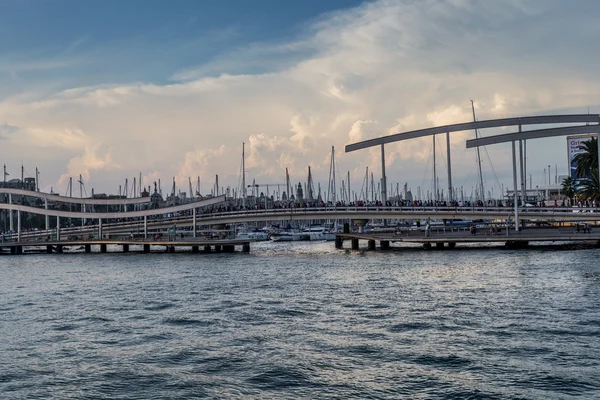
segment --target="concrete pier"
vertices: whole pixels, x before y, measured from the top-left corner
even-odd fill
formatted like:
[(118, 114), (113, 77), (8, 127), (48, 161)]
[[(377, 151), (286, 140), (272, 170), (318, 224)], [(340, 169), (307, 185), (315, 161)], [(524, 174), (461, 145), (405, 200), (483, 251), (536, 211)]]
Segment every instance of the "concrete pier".
[(350, 248), (358, 251), (361, 240), (367, 241), (367, 250), (376, 250), (376, 243), (379, 242), (381, 249), (389, 249), (392, 243), (415, 244), (421, 245), (423, 249), (429, 250), (434, 247), (439, 250), (446, 249), (454, 249), (460, 244), (488, 243), (503, 246), (508, 249), (519, 249), (528, 248), (531, 243), (541, 242), (560, 243), (568, 242), (577, 243), (586, 243), (600, 247), (600, 229), (592, 229), (593, 233), (578, 232), (572, 227), (557, 226), (550, 228), (530, 228), (520, 231), (511, 230), (499, 232), (497, 231), (472, 234), (465, 230), (452, 229), (443, 231), (431, 232), (427, 235), (424, 231), (409, 229), (399, 232), (342, 233), (336, 234), (335, 247), (342, 250), (345, 239), (351, 242)]
[(151, 253), (151, 245), (162, 247), (166, 253), (175, 253), (181, 248), (182, 252), (200, 253), (201, 248), (206, 253), (216, 252), (229, 253), (235, 252), (237, 248), (246, 253), (250, 252), (251, 240), (225, 239), (197, 239), (182, 238), (182, 240), (171, 241), (165, 240), (164, 241), (147, 239), (143, 240), (136, 239), (124, 240), (122, 238), (97, 240), (77, 238), (71, 240), (51, 241), (46, 241), (42, 243), (38, 240), (23, 241), (19, 242), (11, 241), (0, 242), (0, 254), (6, 254), (45, 253), (49, 254), (56, 253), (76, 253), (85, 254), (92, 253), (94, 248), (99, 249), (99, 253), (108, 253), (108, 245), (113, 246), (111, 253), (120, 250), (124, 253), (130, 252)]

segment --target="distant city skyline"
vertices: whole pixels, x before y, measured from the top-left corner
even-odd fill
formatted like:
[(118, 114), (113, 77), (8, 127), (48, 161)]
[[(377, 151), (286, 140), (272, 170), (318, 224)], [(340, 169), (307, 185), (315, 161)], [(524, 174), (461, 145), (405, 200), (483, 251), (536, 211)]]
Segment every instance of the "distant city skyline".
[[(271, 0), (249, 1), (59, 1), (45, 2), (6, 0), (0, 4), (0, 92), (0, 163), (7, 165), (8, 179), (20, 178), (22, 163), (28, 177), (40, 170), (40, 190), (65, 194), (70, 176), (75, 183), (81, 174), (87, 190), (115, 194), (119, 186), (142, 174), (144, 188), (161, 179), (163, 192), (169, 191), (174, 176), (181, 191), (188, 191), (188, 177), (195, 184), (199, 176), (203, 195), (209, 193), (218, 174), (221, 187), (240, 188), (242, 142), (246, 150), (246, 183), (283, 183), (288, 168), (292, 185), (306, 182), (308, 164), (316, 182), (327, 185), (331, 148), (335, 145), (338, 182), (350, 171), (353, 191), (360, 192), (367, 166), (378, 182), (381, 164), (379, 148), (344, 154), (344, 145), (362, 140), (430, 126), (472, 121), (470, 100), (474, 98), (478, 120), (527, 115), (600, 112), (600, 80), (597, 76), (600, 3), (592, 1), (538, 0), (491, 2), (483, 0), (361, 1), (346, 0), (290, 2)], [(425, 192), (433, 190), (431, 137), (386, 146), (387, 184)], [(534, 186), (546, 182), (548, 165), (552, 174), (569, 175), (566, 139), (560, 137), (530, 142), (528, 146), (528, 170)], [(473, 131), (452, 134), (453, 186), (470, 193), (477, 184), (476, 150), (466, 149), (464, 141), (474, 137)], [(487, 191), (497, 194), (512, 183), (510, 145), (497, 145), (481, 151)], [(439, 136), (437, 165), (440, 187), (445, 187), (445, 139)], [(501, 132), (484, 129), (483, 136)]]

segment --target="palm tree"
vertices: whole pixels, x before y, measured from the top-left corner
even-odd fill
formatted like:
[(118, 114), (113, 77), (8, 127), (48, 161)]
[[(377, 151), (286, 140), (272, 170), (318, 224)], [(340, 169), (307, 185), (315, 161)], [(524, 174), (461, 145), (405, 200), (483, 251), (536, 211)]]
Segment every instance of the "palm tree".
[(577, 193), (582, 200), (586, 200), (593, 201), (593, 200), (600, 201), (600, 188), (599, 171), (597, 167), (591, 170), (591, 177), (580, 181), (580, 185)]
[(581, 143), (578, 147), (578, 149), (584, 151), (576, 155), (573, 159), (577, 164), (576, 172), (577, 176), (582, 177), (588, 177), (593, 169), (598, 169), (598, 143), (597, 138), (593, 137), (589, 140)]
[(573, 204), (573, 199), (577, 191), (577, 189), (575, 181), (572, 177), (568, 177), (563, 180), (561, 187), (561, 194), (562, 194), (568, 197), (570, 201), (570, 204)]

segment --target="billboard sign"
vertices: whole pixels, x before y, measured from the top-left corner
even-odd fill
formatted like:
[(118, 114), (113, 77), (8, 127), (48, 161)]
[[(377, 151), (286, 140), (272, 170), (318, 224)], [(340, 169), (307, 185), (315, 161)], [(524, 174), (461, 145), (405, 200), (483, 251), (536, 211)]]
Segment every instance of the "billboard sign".
[(567, 139), (568, 159), (569, 163), (569, 176), (575, 180), (585, 178), (585, 176), (579, 176), (576, 171), (577, 167), (577, 163), (575, 160), (576, 155), (585, 152), (578, 147), (597, 135), (577, 135), (575, 136), (568, 136)]

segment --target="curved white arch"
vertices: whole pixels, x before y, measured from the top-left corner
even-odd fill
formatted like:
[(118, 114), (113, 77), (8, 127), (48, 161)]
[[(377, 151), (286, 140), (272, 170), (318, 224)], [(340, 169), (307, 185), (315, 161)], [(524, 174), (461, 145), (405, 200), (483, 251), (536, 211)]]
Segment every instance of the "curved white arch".
[(384, 144), (438, 134), (445, 133), (469, 130), (490, 128), (497, 127), (544, 124), (583, 123), (600, 123), (600, 114), (573, 114), (569, 115), (559, 115), (537, 116), (515, 117), (447, 125), (405, 132), (368, 140), (348, 145), (345, 148), (345, 152), (350, 152), (366, 148)]
[(149, 197), (126, 198), (116, 199), (105, 199), (83, 198), (66, 197), (55, 194), (34, 191), (22, 189), (6, 188), (0, 188), (0, 194), (7, 194), (27, 196), (47, 199), (49, 201), (77, 204), (96, 205), (119, 205), (142, 204), (151, 202), (151, 198)]
[(0, 203), (0, 209), (7, 210), (13, 210), (42, 215), (70, 218), (103, 219), (131, 218), (173, 213), (221, 203), (225, 201), (225, 195), (176, 206), (154, 209), (138, 211), (120, 212), (77, 212), (48, 209), (43, 209), (24, 205)]

